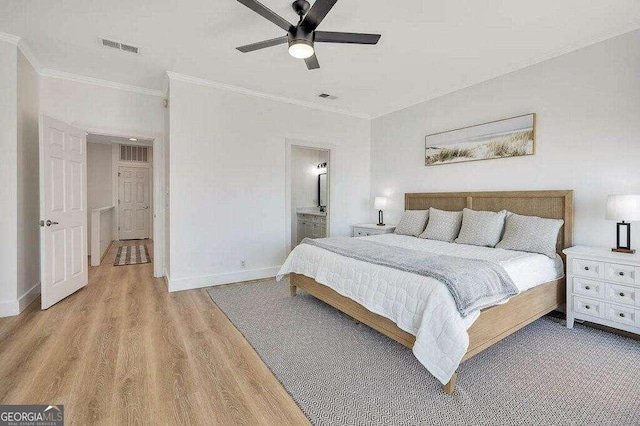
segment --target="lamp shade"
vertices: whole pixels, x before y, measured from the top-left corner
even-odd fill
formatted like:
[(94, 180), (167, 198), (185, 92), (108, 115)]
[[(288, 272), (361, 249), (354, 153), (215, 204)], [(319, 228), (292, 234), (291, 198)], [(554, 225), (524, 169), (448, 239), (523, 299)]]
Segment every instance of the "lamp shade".
[(387, 198), (385, 197), (375, 197), (374, 202), (374, 208), (377, 210), (382, 210), (386, 207), (387, 203)]
[(640, 195), (608, 195), (607, 200), (607, 209), (606, 218), (612, 220), (629, 221), (640, 221)]

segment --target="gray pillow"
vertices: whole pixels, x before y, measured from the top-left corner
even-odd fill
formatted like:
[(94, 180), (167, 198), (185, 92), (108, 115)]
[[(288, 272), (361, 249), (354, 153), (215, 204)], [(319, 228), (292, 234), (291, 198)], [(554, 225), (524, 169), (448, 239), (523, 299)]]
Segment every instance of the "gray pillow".
[(524, 216), (511, 213), (508, 213), (505, 223), (505, 230), (503, 238), (495, 247), (498, 248), (543, 254), (553, 259), (556, 257), (556, 246), (558, 234), (564, 222), (562, 219), (549, 219), (532, 216)]
[(423, 233), (418, 236), (421, 238), (451, 242), (453, 242), (456, 238), (460, 230), (463, 214), (461, 211), (457, 212), (446, 211), (433, 208), (429, 208), (429, 221)]
[(462, 224), (458, 238), (456, 238), (455, 243), (482, 246), (494, 247), (500, 240), (502, 236), (507, 211), (503, 210), (499, 212), (483, 211), (476, 211), (465, 208), (463, 212)]
[(429, 210), (406, 210), (403, 214), (395, 229), (395, 234), (417, 236), (424, 231), (429, 215)]

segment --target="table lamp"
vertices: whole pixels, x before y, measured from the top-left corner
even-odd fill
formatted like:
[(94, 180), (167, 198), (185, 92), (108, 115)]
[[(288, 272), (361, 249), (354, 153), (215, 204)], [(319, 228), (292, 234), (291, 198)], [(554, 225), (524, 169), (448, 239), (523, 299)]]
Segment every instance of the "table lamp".
[[(635, 249), (631, 249), (631, 238), (630, 223), (626, 222), (640, 221), (640, 195), (608, 195), (607, 200), (607, 209), (606, 218), (612, 220), (618, 220), (617, 227), (616, 248), (612, 248), (612, 251), (631, 254), (635, 253)], [(621, 231), (626, 232), (626, 236), (621, 241)], [(624, 231), (622, 228), (626, 228)]]
[(387, 198), (385, 197), (375, 197), (374, 202), (374, 208), (378, 210), (379, 220), (377, 225), (380, 226), (384, 226), (383, 219), (383, 211), (382, 211), (386, 206), (387, 202)]

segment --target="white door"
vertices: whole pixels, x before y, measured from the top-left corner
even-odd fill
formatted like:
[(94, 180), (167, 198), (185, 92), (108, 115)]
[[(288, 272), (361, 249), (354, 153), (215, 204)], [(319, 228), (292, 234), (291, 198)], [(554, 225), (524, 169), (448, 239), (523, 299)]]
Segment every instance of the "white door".
[(150, 180), (148, 168), (136, 167), (125, 167), (121, 166), (119, 169), (119, 240), (134, 239), (145, 239), (150, 237), (150, 197), (149, 184)]
[(86, 285), (88, 281), (86, 178), (86, 132), (46, 116), (40, 118), (40, 160), (39, 165), (40, 181), (41, 251), (41, 299), (42, 309), (48, 308)]

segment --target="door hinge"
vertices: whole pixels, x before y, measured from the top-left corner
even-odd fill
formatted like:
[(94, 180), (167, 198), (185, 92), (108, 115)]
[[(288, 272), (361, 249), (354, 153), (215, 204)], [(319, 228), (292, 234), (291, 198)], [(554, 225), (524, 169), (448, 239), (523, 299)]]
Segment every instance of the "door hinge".
[(120, 204), (120, 199), (118, 199), (118, 204)]
[(120, 231), (120, 227), (118, 227), (118, 231)]
[(120, 171), (119, 173), (118, 171), (118, 177), (122, 176), (121, 175)]

